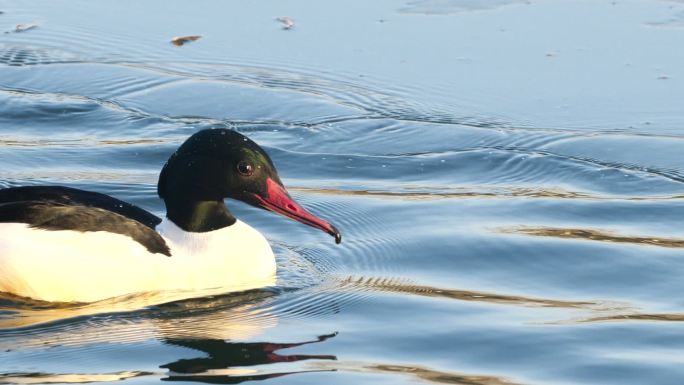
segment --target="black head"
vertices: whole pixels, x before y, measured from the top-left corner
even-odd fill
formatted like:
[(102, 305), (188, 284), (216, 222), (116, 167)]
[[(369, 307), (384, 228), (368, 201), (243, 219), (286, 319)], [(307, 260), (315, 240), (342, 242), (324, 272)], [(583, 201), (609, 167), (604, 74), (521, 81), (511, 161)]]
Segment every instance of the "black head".
[(273, 162), (260, 146), (242, 134), (228, 129), (211, 129), (200, 131), (189, 137), (169, 159), (161, 172), (158, 185), (158, 194), (166, 203), (168, 217), (181, 227), (189, 231), (207, 231), (233, 224), (234, 220), (223, 204), (223, 198), (233, 198), (281, 214), (324, 231), (335, 237), (337, 243), (341, 242), (341, 235), (335, 227), (305, 210), (291, 198), (279, 178)]

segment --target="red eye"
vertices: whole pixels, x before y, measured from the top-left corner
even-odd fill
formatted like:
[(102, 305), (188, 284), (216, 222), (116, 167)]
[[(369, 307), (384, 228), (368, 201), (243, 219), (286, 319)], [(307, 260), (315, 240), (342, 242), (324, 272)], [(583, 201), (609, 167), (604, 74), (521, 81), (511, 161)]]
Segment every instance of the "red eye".
[(253, 166), (249, 163), (245, 161), (238, 162), (237, 169), (240, 174), (244, 176), (248, 176), (252, 175), (254, 170)]

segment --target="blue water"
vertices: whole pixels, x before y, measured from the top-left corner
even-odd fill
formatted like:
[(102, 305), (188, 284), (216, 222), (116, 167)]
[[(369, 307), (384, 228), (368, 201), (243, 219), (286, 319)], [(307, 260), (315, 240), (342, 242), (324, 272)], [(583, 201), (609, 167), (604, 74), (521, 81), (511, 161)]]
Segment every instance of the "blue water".
[[(199, 129), (225, 127), (240, 131), (262, 145), (273, 159), (286, 186), (303, 205), (340, 228), (345, 240), (338, 246), (326, 235), (289, 220), (229, 200), (231, 211), (267, 236), (278, 258), (278, 285), (260, 290), (150, 305), (143, 294), (86, 305), (48, 304), (0, 294), (0, 383), (75, 383), (121, 381), (135, 385), (170, 381), (218, 383), (265, 381), (270, 384), (681, 384), (684, 375), (684, 109), (684, 1), (427, 0), (318, 2), (314, 1), (0, 1), (0, 45), (0, 186), (60, 184), (110, 194), (162, 215), (163, 205), (156, 195), (157, 174), (168, 157), (183, 140)], [(200, 39), (178, 47), (169, 42), (174, 36), (201, 35)], [(290, 30), (275, 19), (285, 15), (295, 22)], [(15, 33), (16, 24), (36, 24), (34, 28)]]

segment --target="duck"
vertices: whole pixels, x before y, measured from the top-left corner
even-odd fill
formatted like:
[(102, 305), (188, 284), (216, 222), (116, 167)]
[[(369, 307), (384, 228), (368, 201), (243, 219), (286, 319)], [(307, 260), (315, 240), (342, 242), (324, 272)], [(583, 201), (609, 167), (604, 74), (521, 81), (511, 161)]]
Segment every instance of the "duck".
[(335, 226), (309, 212), (292, 198), (281, 181), (272, 160), (259, 145), (239, 132), (228, 129), (206, 129), (194, 133), (171, 155), (159, 174), (156, 193), (163, 200), (166, 212), (162, 219), (142, 208), (101, 193), (62, 186), (23, 186), (0, 189), (0, 292), (43, 301), (87, 303), (140, 293), (178, 292), (188, 297), (206, 290), (232, 291), (253, 289), (275, 284), (276, 262), (269, 242), (260, 232), (233, 216), (223, 200), (232, 199), (279, 214), (318, 229), (334, 237), (336, 244), (341, 243), (341, 234)]

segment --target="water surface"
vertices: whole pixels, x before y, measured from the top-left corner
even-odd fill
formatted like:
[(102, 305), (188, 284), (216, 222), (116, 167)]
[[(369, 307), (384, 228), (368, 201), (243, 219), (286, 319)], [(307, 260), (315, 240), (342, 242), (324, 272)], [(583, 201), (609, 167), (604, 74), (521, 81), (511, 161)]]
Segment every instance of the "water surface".
[[(307, 227), (236, 202), (226, 202), (234, 213), (266, 235), (278, 258), (278, 285), (262, 289), (160, 304), (143, 294), (85, 305), (40, 303), (0, 294), (0, 383), (160, 382), (238, 383), (261, 380), (271, 384), (680, 384), (684, 375), (684, 299), (684, 52), (684, 3), (680, 1), (591, 1), (443, 0), (315, 2), (21, 1), (0, 1), (0, 58), (0, 186), (59, 184), (106, 193), (164, 215), (156, 192), (157, 173), (182, 140), (200, 129), (226, 127), (248, 134), (271, 154), (284, 182), (302, 204), (339, 227), (345, 236), (342, 245)], [(178, 47), (169, 43), (174, 36), (201, 35), (199, 40)], [(276, 17), (291, 17), (295, 26), (285, 31)], [(16, 24), (37, 24), (35, 28), (15, 33)]]

